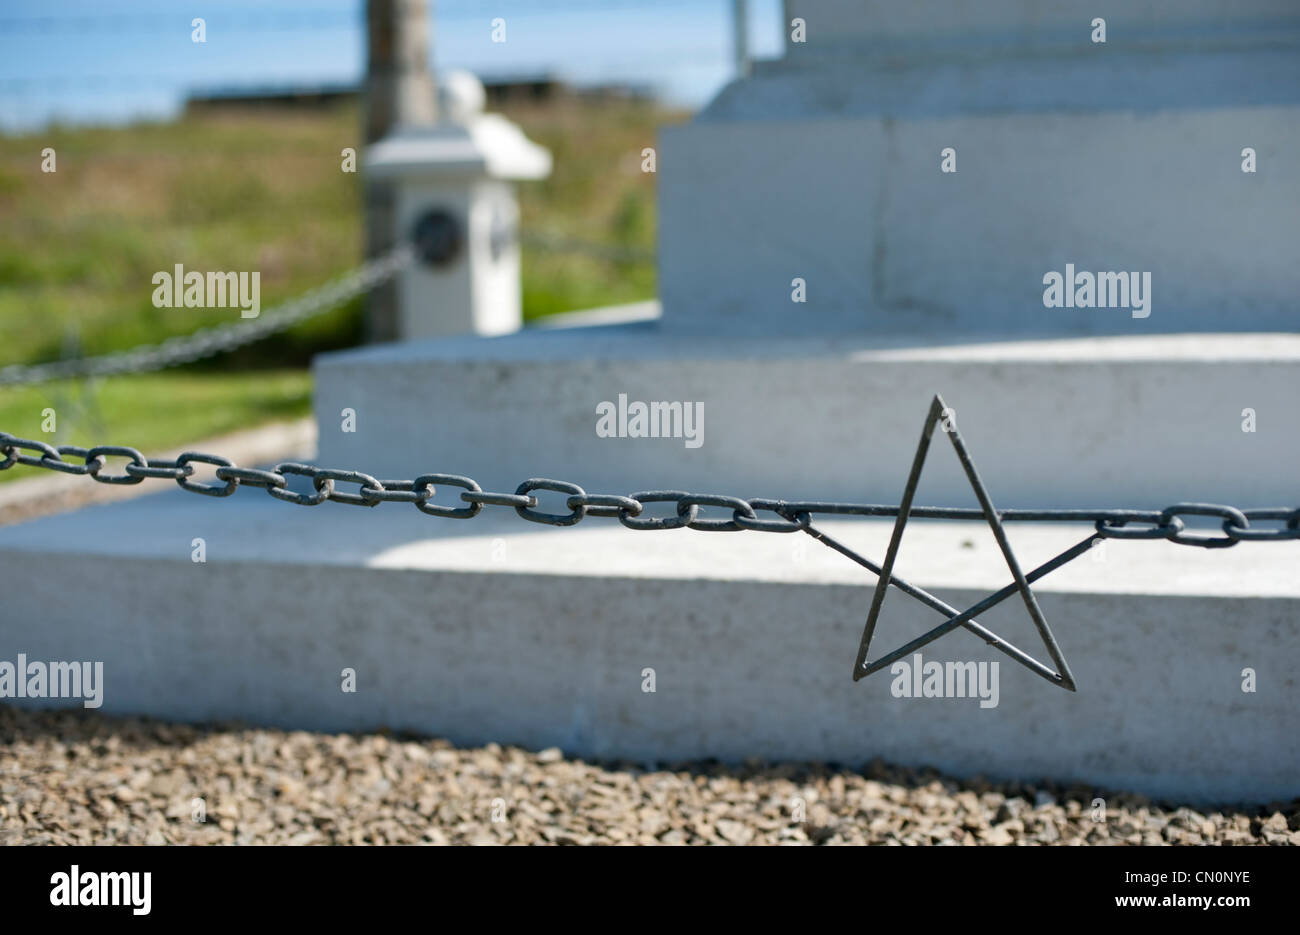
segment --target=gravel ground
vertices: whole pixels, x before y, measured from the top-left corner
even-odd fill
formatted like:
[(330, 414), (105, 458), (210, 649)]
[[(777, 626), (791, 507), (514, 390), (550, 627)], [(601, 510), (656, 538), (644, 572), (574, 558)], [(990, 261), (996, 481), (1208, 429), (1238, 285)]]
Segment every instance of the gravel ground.
[(535, 753), (511, 747), (456, 748), (446, 742), (384, 734), (328, 735), (226, 726), (199, 728), (135, 719), (109, 718), (88, 711), (34, 712), (0, 705), (0, 844), (126, 843), (135, 844), (379, 844), (384, 843), (537, 844), (1300, 844), (1300, 800), (1261, 809), (1196, 811), (1122, 794), (1107, 795), (1105, 821), (1092, 820), (1094, 789), (953, 781), (933, 772), (874, 764), (858, 772), (817, 764), (749, 764), (736, 768), (708, 762), (648, 767), (623, 763), (594, 764), (566, 758), (556, 749)]

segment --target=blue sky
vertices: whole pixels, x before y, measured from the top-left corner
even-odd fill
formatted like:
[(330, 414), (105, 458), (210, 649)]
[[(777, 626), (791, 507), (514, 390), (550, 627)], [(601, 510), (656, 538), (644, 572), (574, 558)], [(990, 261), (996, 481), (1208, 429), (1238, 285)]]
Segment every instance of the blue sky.
[[(140, 118), (162, 118), (175, 112), (188, 88), (207, 90), (353, 83), (363, 74), (365, 61), (362, 0), (3, 0), (0, 4), (0, 129), (36, 128), (51, 120), (103, 123)], [(731, 76), (731, 0), (433, 0), (435, 15), (434, 61), (437, 68), (468, 68), (486, 78), (552, 73), (579, 83), (622, 81), (648, 85), (677, 104), (700, 105)], [(750, 0), (750, 49), (758, 58), (780, 54), (780, 0)], [(207, 20), (207, 43), (192, 43), (190, 23), (195, 16)], [(490, 24), (495, 16), (507, 20), (507, 42), (491, 43)]]

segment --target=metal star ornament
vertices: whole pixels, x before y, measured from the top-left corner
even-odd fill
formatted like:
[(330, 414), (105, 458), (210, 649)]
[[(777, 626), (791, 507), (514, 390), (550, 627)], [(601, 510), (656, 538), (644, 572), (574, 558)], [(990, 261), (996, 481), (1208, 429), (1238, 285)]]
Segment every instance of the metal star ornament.
[[(1091, 548), (1092, 536), (1027, 574), (1023, 573), (1007, 539), (1000, 515), (994, 506), (945, 403), (936, 394), (930, 407), (902, 498), (885, 559), (880, 571), (853, 670), (854, 681), (888, 666), (960, 626), (968, 630), (1050, 682), (1070, 691), (1076, 691), (1074, 679), (1054, 636), (1030, 587), (1031, 583)], [(893, 568), (911, 510), (914, 496), (935, 429), (941, 422), (980, 504), (1013, 578), (1013, 583), (965, 610), (960, 612), (921, 589), (894, 576)], [(873, 661), (866, 659), (887, 590), (891, 584), (946, 616), (947, 620), (896, 650)], [(979, 624), (974, 618), (1018, 591), (1056, 669), (1050, 667)]]

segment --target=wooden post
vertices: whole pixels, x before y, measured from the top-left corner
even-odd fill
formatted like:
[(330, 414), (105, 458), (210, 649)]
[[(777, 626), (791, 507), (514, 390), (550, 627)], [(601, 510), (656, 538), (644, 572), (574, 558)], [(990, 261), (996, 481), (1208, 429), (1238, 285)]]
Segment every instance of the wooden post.
[(736, 77), (741, 78), (748, 76), (750, 72), (750, 59), (748, 39), (748, 17), (747, 0), (733, 0), (733, 24), (734, 54), (736, 73)]
[[(431, 31), (428, 0), (366, 0), (368, 54), (362, 118), (366, 145), (373, 144), (398, 126), (431, 126), (436, 120), (436, 100), (434, 80), (428, 63)], [(364, 181), (365, 245), (367, 259), (382, 254), (394, 246), (395, 193), (390, 183), (368, 179)], [(397, 287), (393, 280), (369, 292), (366, 301), (366, 337), (371, 344), (397, 339)]]

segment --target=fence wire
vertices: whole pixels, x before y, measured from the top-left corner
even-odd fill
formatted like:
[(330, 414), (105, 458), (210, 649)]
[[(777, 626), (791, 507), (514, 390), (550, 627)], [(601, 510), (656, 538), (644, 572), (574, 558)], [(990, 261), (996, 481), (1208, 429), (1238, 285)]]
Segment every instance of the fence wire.
[(627, 264), (653, 264), (656, 258), (654, 251), (625, 246), (600, 244), (566, 237), (546, 232), (534, 232), (524, 231), (520, 237), (520, 242), (524, 246), (544, 252), (573, 254), (585, 256), (602, 261)]

